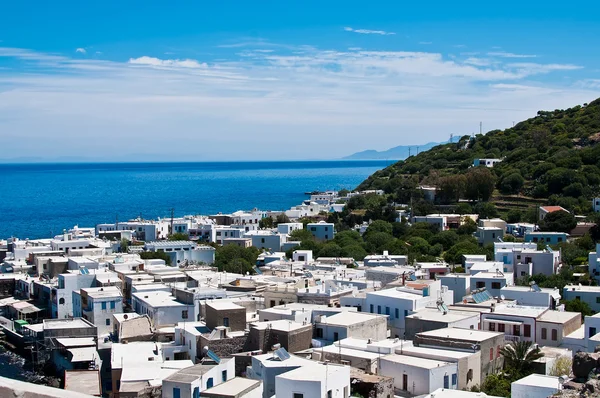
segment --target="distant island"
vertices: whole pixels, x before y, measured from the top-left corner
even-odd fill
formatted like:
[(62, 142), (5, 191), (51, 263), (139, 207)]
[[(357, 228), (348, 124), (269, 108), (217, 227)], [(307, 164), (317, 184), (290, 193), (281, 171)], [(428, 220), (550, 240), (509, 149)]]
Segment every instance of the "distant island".
[(375, 160), (379, 159), (383, 160), (388, 159), (399, 160), (403, 160), (407, 158), (411, 155), (415, 155), (419, 152), (426, 151), (438, 145), (446, 143), (432, 142), (420, 145), (403, 145), (394, 147), (384, 151), (370, 150), (361, 151), (348, 156), (343, 157), (343, 159), (352, 160)]

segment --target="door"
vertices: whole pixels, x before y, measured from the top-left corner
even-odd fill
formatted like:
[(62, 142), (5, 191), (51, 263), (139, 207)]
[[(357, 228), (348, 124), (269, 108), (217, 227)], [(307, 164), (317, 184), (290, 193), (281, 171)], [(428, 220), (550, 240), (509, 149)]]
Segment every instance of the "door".
[(403, 379), (402, 390), (407, 391), (408, 391), (408, 376), (407, 374), (403, 374)]
[(173, 398), (180, 398), (181, 396), (180, 388), (174, 387), (173, 390)]

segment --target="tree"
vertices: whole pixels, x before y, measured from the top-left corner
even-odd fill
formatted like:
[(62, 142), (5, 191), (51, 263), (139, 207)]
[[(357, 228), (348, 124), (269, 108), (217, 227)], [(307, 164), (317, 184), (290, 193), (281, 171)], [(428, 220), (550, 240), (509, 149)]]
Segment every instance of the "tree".
[(525, 181), (521, 174), (518, 172), (514, 172), (509, 174), (502, 178), (499, 184), (499, 189), (501, 193), (508, 194), (514, 194), (519, 193)]
[(376, 220), (371, 223), (367, 228), (366, 232), (365, 233), (365, 238), (369, 235), (378, 232), (383, 232), (391, 235), (393, 232), (393, 225), (388, 222), (381, 220)]
[(571, 213), (562, 210), (560, 211), (556, 211), (546, 214), (543, 220), (540, 221), (539, 226), (541, 231), (560, 232), (565, 232), (567, 233), (573, 230), (577, 225), (577, 221)]
[(338, 191), (338, 196), (341, 197), (345, 197), (351, 192), (347, 189), (340, 189), (342, 190)]
[(314, 240), (314, 238), (310, 231), (309, 231), (305, 229), (298, 229), (300, 230), (295, 230), (290, 233), (290, 241), (299, 241), (303, 242), (309, 240)]
[(255, 247), (244, 248), (236, 245), (226, 245), (217, 247), (215, 255), (215, 266), (221, 271), (233, 272), (238, 273), (252, 272), (252, 268), (255, 263), (259, 253), (259, 250)]
[(465, 195), (467, 199), (486, 201), (490, 199), (493, 193), (495, 186), (495, 177), (487, 167), (476, 167), (469, 170), (466, 174), (466, 184)]
[(522, 215), (520, 211), (518, 210), (509, 210), (506, 215), (506, 219), (507, 223), (517, 223), (521, 221)]
[(290, 219), (289, 218), (285, 213), (282, 213), (277, 215), (275, 222), (276, 225), (281, 224), (290, 223)]
[(127, 239), (123, 238), (120, 242), (120, 247), (119, 249), (121, 253), (127, 253), (129, 248), (129, 242)]
[(438, 197), (442, 203), (447, 203), (458, 202), (464, 194), (466, 185), (467, 178), (463, 175), (452, 175), (441, 178), (439, 184), (439, 190)]
[(574, 312), (579, 312), (583, 315), (581, 317), (593, 315), (594, 313), (590, 306), (586, 302), (576, 299), (570, 300), (564, 300), (560, 301), (565, 305), (565, 311)]
[(480, 391), (489, 395), (501, 397), (506, 397), (510, 396), (511, 390), (511, 384), (512, 380), (504, 375), (500, 374), (492, 373), (487, 375), (480, 387), (476, 387), (470, 390), (478, 392)]
[(269, 216), (270, 217), (261, 218), (263, 219), (259, 220), (259, 228), (263, 229), (268, 228), (273, 228), (274, 224), (274, 222), (273, 218)]
[(185, 241), (189, 240), (189, 235), (184, 233), (175, 233), (168, 236), (168, 240), (173, 241)]
[(504, 368), (512, 373), (510, 375), (522, 377), (530, 374), (533, 362), (538, 359), (542, 358), (544, 355), (538, 347), (533, 345), (533, 341), (515, 341), (501, 348), (500, 352), (504, 357)]
[(480, 219), (488, 219), (493, 218), (498, 216), (498, 212), (496, 207), (493, 203), (487, 202), (481, 202), (476, 205), (474, 209), (477, 214), (478, 214)]
[(565, 375), (570, 375), (572, 370), (572, 358), (568, 356), (561, 356), (556, 359), (549, 374), (549, 375), (559, 377)]

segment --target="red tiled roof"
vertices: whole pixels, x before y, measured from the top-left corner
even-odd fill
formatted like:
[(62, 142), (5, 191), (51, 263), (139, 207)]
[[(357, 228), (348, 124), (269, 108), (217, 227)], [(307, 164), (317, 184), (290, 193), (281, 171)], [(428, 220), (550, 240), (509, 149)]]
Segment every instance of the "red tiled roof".
[(541, 207), (541, 209), (548, 213), (554, 212), (557, 211), (568, 211), (560, 206), (543, 206), (545, 207)]

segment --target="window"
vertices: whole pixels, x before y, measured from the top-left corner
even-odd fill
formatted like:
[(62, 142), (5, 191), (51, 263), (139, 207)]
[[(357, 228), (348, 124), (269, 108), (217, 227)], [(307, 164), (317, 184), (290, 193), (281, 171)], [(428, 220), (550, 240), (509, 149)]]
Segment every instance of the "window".
[(498, 332), (500, 332), (504, 333), (505, 331), (505, 324), (501, 323), (498, 323)]
[(275, 300), (270, 300), (270, 307), (274, 307), (276, 304)]
[(182, 319), (188, 319), (188, 310), (183, 310), (182, 313)]
[(521, 255), (517, 255), (517, 260), (520, 260), (521, 259)]
[(61, 305), (65, 304), (65, 300), (64, 298), (60, 298), (59, 300), (59, 304), (61, 304)]
[(195, 387), (193, 393), (193, 398), (200, 398), (200, 394), (199, 387)]
[(547, 339), (547, 330), (546, 328), (542, 328), (541, 331), (541, 338), (543, 339)]
[(373, 313), (374, 311), (374, 305), (372, 304), (370, 304), (370, 313)]
[(206, 384), (206, 388), (208, 389), (213, 387), (214, 383), (212, 376), (210, 379), (209, 377)]
[(101, 308), (102, 310), (106, 310), (107, 309), (107, 305), (106, 302), (102, 302), (101, 304)]
[(408, 310), (404, 310), (404, 317), (408, 316)]
[(293, 398), (304, 398), (304, 395), (301, 393), (293, 393)]
[(336, 341), (340, 340), (339, 339), (339, 335), (338, 332), (334, 332), (333, 340)]
[(223, 326), (228, 327), (229, 327), (229, 319), (228, 317), (224, 317), (223, 320)]
[(581, 297), (580, 296), (576, 296), (575, 299), (577, 300), (581, 300)]
[(596, 297), (596, 303), (600, 303), (600, 297)]
[(444, 388), (447, 389), (449, 388), (449, 377), (448, 375), (444, 375)]
[(377, 307), (377, 313), (380, 314), (381, 314), (381, 307), (379, 304)]
[(180, 388), (176, 387), (174, 387), (173, 390), (173, 398), (179, 398), (181, 397)]
[(500, 289), (501, 287), (501, 286), (500, 282), (492, 282), (491, 287), (492, 285), (492, 289)]
[(265, 238), (261, 238), (261, 243), (265, 244), (263, 243), (265, 243)]
[(457, 385), (457, 374), (452, 374), (452, 383), (453, 387), (455, 385)]
[(551, 334), (552, 341), (557, 341), (558, 339), (558, 333), (557, 329), (552, 329)]
[(525, 324), (524, 327), (524, 337), (531, 337), (531, 325), (527, 324)]
[(513, 335), (518, 336), (520, 336), (520, 325), (514, 325), (513, 328)]
[(385, 314), (389, 316), (390, 314), (390, 307), (386, 306), (385, 313)]
[(476, 283), (476, 287), (477, 289), (484, 288), (485, 288), (485, 281), (479, 281), (477, 282)]
[(223, 370), (222, 373), (222, 380), (223, 382), (227, 381), (227, 370)]
[(489, 331), (495, 331), (495, 323), (491, 322), (489, 324)]
[(395, 308), (395, 318), (399, 318), (399, 309), (397, 308)]
[(321, 328), (317, 328), (316, 330), (316, 334), (317, 338), (323, 338), (323, 329)]
[(113, 301), (111, 302), (110, 303), (110, 307), (111, 309), (115, 309), (116, 304), (117, 303)]
[(107, 326), (110, 326), (111, 322), (110, 318), (107, 318), (106, 321), (105, 320)]
[(493, 347), (491, 347), (489, 352), (490, 354), (490, 360), (491, 362), (494, 358), (494, 351)]
[(589, 330), (589, 337), (591, 337), (595, 335), (596, 335), (597, 331), (596, 333), (596, 328), (594, 327), (590, 327)]

